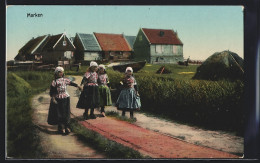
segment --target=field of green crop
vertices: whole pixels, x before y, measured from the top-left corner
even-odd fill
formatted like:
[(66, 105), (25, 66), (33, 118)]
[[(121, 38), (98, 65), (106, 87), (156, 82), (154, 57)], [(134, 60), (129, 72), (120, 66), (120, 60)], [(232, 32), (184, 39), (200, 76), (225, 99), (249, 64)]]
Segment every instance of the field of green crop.
[[(238, 134), (243, 134), (244, 116), (244, 112), (243, 108), (244, 104), (243, 98), (244, 90), (244, 82), (239, 80), (234, 81), (222, 80), (218, 81), (196, 80), (192, 79), (196, 72), (198, 65), (181, 66), (179, 65), (165, 65), (165, 67), (172, 72), (168, 74), (156, 74), (157, 70), (163, 65), (153, 65), (147, 64), (144, 68), (137, 73), (134, 74), (138, 83), (142, 106), (142, 111), (151, 113), (165, 117), (185, 123), (188, 123), (212, 129), (221, 129), (235, 132)], [(108, 75), (110, 79), (112, 87), (116, 87), (124, 73), (116, 72), (108, 68)]]

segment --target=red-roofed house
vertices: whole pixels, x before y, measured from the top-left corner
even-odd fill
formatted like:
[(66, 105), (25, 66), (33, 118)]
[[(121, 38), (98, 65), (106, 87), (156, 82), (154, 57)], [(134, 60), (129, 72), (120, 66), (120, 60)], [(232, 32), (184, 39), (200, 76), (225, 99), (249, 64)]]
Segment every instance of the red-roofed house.
[(183, 45), (182, 41), (178, 38), (177, 32), (172, 31), (174, 30), (162, 29), (153, 29), (141, 28), (138, 33), (133, 47), (134, 49), (135, 54), (134, 56), (135, 60), (140, 61), (146, 60), (149, 63), (155, 64), (158, 63), (176, 63), (179, 61), (183, 61)]
[(95, 33), (94, 31), (94, 34), (102, 50), (102, 59), (105, 60), (111, 60), (115, 61), (120, 60), (128, 60), (132, 58), (132, 54), (133, 52), (130, 46), (125, 38), (123, 34), (113, 34)]

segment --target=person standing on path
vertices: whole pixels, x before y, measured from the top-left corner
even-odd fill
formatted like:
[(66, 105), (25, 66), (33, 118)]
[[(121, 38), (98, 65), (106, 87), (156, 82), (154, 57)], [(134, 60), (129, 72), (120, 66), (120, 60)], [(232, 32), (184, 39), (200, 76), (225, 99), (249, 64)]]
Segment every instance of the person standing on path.
[(134, 114), (133, 116), (134, 111), (139, 110), (140, 110), (141, 104), (140, 97), (138, 91), (137, 83), (133, 75), (133, 71), (132, 67), (127, 67), (125, 73), (125, 75), (122, 82), (123, 84), (123, 88), (120, 93), (118, 98), (116, 104), (118, 110), (122, 110), (122, 116), (125, 116), (125, 112), (128, 111), (130, 112), (130, 118), (133, 119), (134, 119)]
[(71, 132), (69, 127), (70, 117), (70, 96), (67, 91), (66, 87), (68, 85), (72, 86), (77, 87), (81, 90), (82, 88), (75, 83), (73, 82), (69, 79), (64, 77), (64, 71), (63, 67), (56, 67), (54, 76), (55, 78), (52, 82), (50, 88), (50, 93), (51, 99), (48, 116), (47, 122), (51, 125), (57, 125), (58, 123), (58, 132), (62, 134), (68, 134)]
[(98, 74), (98, 83), (99, 87), (100, 103), (101, 111), (100, 111), (102, 116), (105, 117), (105, 106), (110, 106), (112, 105), (111, 94), (109, 87), (109, 85), (110, 85), (108, 76), (106, 72), (105, 66), (103, 65), (99, 65)]
[[(92, 61), (90, 62), (90, 66), (87, 70), (81, 82), (81, 85), (84, 85), (83, 90), (80, 95), (79, 100), (76, 107), (80, 109), (85, 109), (85, 112), (83, 113), (83, 117), (86, 121), (89, 117), (92, 119), (95, 119), (96, 117), (94, 114), (94, 108), (98, 108), (99, 106), (99, 99), (98, 82), (97, 84), (98, 76), (97, 72), (98, 68), (98, 64), (96, 62)], [(90, 114), (90, 115), (88, 118), (88, 112), (89, 108), (91, 109)]]

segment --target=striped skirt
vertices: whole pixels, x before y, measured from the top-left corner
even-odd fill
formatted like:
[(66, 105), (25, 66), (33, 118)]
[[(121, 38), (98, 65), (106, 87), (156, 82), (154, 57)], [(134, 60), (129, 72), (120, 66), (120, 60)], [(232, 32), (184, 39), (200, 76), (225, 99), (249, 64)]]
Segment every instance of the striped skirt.
[(126, 88), (128, 89), (123, 89), (120, 93), (116, 103), (116, 105), (119, 111), (120, 110), (139, 110), (141, 108), (141, 104), (140, 97), (136, 95), (135, 90), (134, 88)]
[(104, 85), (100, 85), (99, 88), (100, 105), (101, 106), (111, 106), (112, 104), (111, 95), (110, 88), (109, 90), (108, 86)]

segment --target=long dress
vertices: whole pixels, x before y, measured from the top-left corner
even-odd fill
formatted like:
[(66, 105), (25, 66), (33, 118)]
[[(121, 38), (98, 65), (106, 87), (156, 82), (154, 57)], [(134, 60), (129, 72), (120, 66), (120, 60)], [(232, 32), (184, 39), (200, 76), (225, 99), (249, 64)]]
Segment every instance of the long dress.
[(98, 79), (99, 90), (100, 102), (100, 106), (110, 106), (112, 105), (111, 94), (109, 87), (108, 88), (109, 80), (107, 74), (99, 74)]
[(137, 83), (134, 77), (132, 76), (128, 76), (126, 75), (123, 80), (123, 88), (120, 93), (118, 98), (116, 104), (118, 110), (133, 111), (138, 110), (142, 107), (141, 106), (140, 96), (139, 96), (136, 94), (137, 90)]
[(47, 120), (48, 124), (52, 125), (63, 124), (68, 125), (68, 124), (70, 121), (70, 96), (67, 91), (67, 85), (69, 85), (77, 87), (78, 85), (67, 78), (62, 77), (52, 81), (50, 88), (50, 96), (53, 97), (54, 95), (57, 102), (57, 104), (56, 104), (51, 100), (49, 109), (48, 116)]
[(79, 100), (76, 106), (77, 108), (82, 109), (96, 108), (99, 107), (99, 101), (100, 103), (99, 96), (98, 84), (97, 82), (98, 78), (98, 74), (95, 72), (86, 72), (82, 80), (81, 84), (84, 84), (83, 90), (80, 95)]

